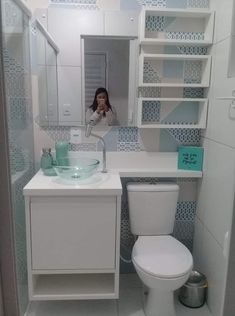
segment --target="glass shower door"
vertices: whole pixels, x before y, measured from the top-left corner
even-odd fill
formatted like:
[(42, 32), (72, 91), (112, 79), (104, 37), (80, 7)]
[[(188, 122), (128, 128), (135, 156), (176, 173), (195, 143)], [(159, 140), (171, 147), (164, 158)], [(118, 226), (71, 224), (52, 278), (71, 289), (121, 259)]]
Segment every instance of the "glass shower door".
[(28, 302), (27, 277), (26, 248), (26, 234), (24, 205), (23, 188), (32, 177), (34, 172), (33, 123), (31, 89), (30, 56), (29, 33), (29, 17), (23, 5), (19, 5), (20, 1), (6, 0), (1, 0), (2, 26), (2, 50), (5, 93), (6, 126), (8, 138), (8, 146), (10, 170), (10, 191), (11, 209), (13, 228), (13, 237), (17, 292), (20, 315), (24, 315)]

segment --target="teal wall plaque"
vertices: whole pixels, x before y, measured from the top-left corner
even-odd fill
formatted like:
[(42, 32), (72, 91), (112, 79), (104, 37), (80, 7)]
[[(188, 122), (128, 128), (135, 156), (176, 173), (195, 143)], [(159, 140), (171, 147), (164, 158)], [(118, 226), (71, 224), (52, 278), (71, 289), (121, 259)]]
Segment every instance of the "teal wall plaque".
[(178, 169), (188, 170), (201, 171), (202, 171), (203, 163), (203, 159), (204, 149), (201, 147), (181, 146), (182, 147), (178, 147)]

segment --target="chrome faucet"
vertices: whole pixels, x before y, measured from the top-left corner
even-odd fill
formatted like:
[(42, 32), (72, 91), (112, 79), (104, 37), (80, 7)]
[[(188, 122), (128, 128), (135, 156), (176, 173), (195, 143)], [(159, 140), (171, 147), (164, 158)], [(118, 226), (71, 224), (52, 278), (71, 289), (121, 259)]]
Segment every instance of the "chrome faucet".
[(101, 172), (103, 173), (107, 173), (106, 164), (106, 145), (104, 140), (103, 137), (100, 136), (96, 134), (92, 133), (92, 130), (95, 125), (96, 125), (94, 121), (95, 120), (90, 120), (86, 125), (85, 136), (88, 137), (91, 135), (92, 136), (99, 139), (102, 143), (103, 147), (103, 167)]

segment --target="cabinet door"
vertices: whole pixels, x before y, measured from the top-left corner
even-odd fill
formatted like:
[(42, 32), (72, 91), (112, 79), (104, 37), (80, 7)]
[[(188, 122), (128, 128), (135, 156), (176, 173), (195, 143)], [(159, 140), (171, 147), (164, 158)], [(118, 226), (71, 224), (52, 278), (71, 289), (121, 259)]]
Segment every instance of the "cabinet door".
[(82, 107), (81, 88), (81, 67), (62, 66), (58, 66), (58, 88), (59, 110), (59, 124), (63, 126), (64, 124), (69, 125), (78, 125), (82, 124), (82, 115), (83, 111)]
[(116, 197), (72, 197), (68, 198), (56, 197), (54, 198), (33, 198), (31, 205), (31, 225), (32, 269), (56, 269), (60, 270), (65, 269), (111, 269), (115, 268), (115, 248), (116, 226)]
[(81, 35), (104, 35), (104, 31), (103, 12), (79, 12), (78, 10), (74, 9), (48, 8), (48, 30), (54, 39), (60, 49), (60, 53), (58, 55), (58, 65), (67, 66), (81, 66)]
[(133, 36), (138, 37), (138, 13), (137, 13), (133, 11), (111, 11), (109, 12), (105, 12), (105, 35), (112, 36)]

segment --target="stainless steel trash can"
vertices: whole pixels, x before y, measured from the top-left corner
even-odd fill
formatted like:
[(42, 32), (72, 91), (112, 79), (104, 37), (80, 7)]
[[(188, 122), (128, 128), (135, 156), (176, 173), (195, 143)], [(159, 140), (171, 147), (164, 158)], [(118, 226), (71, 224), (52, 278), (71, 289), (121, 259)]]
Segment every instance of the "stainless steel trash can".
[(206, 298), (207, 287), (207, 280), (205, 276), (201, 273), (197, 271), (192, 271), (187, 282), (181, 287), (179, 294), (179, 299), (182, 304), (188, 307), (194, 308), (198, 308), (202, 306), (205, 302)]

